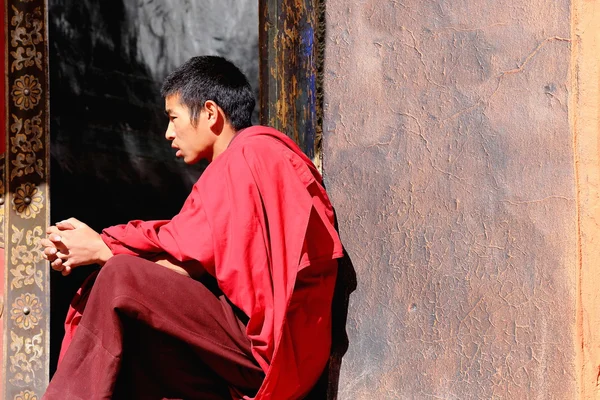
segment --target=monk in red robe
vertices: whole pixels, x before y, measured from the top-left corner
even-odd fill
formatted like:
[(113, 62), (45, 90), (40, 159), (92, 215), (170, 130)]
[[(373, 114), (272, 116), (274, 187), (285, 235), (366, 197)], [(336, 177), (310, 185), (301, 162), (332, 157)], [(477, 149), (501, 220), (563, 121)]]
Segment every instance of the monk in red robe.
[(180, 212), (169, 221), (135, 221), (104, 229), (100, 234), (73, 218), (48, 228), (48, 238), (43, 241), (45, 255), (54, 269), (66, 275), (77, 266), (96, 263), (102, 266), (98, 274), (88, 278), (73, 301), (69, 312), (59, 364), (43, 399), (296, 399), (304, 397), (316, 383), (328, 360), (331, 343), (331, 304), (342, 245), (334, 228), (334, 213), (318, 171), (291, 139), (274, 129), (249, 123), (255, 100), (246, 78), (233, 64), (217, 56), (194, 57), (166, 78), (162, 90), (170, 122), (165, 135), (178, 156), (190, 165), (204, 158), (211, 162), (195, 185)]

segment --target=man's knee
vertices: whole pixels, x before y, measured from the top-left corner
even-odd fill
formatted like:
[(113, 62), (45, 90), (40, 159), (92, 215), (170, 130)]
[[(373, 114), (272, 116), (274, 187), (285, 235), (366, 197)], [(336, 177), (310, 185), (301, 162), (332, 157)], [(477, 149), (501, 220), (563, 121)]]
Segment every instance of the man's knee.
[(122, 272), (129, 271), (134, 264), (140, 260), (138, 257), (130, 255), (124, 254), (120, 254), (114, 256), (109, 259), (101, 269), (100, 274), (109, 275)]
[(140, 262), (141, 259), (137, 257), (129, 255), (115, 255), (109, 259), (101, 269), (95, 282), (94, 285), (102, 287), (106, 290), (122, 290), (130, 286), (130, 283), (134, 277), (135, 264)]

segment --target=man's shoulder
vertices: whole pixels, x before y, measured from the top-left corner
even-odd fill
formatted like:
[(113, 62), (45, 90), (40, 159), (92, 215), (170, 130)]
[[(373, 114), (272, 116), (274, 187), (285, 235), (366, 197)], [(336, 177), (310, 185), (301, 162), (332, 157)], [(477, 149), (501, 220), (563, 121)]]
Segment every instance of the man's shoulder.
[(273, 128), (265, 126), (252, 126), (241, 131), (233, 144), (232, 148), (239, 147), (256, 147), (267, 146), (270, 148), (290, 147), (290, 139), (283, 133)]
[(253, 126), (241, 132), (227, 151), (228, 155), (227, 160), (228, 163), (236, 163), (243, 160), (250, 162), (256, 159), (260, 159), (264, 162), (271, 163), (281, 159), (288, 159), (298, 152), (296, 144), (284, 134), (272, 128), (259, 126)]
[(284, 156), (289, 150), (285, 144), (280, 138), (281, 133), (271, 128), (265, 127), (254, 126), (245, 129), (238, 134), (230, 144), (226, 151), (221, 154), (217, 159), (210, 163), (208, 167), (199, 179), (199, 182), (210, 180), (222, 180), (224, 176), (234, 176), (241, 177), (240, 171), (248, 169), (272, 169), (274, 165), (279, 164), (288, 157)]
[(303, 183), (307, 184), (316, 179), (320, 182), (320, 175), (312, 163), (295, 143), (294, 141), (282, 133), (272, 128), (260, 126), (253, 126), (242, 131), (233, 141), (225, 152), (209, 165), (201, 180), (207, 180), (210, 175), (210, 182), (220, 181), (229, 176), (234, 177), (238, 180), (243, 180), (244, 177), (261, 180), (270, 181), (287, 178), (293, 175), (297, 175)]

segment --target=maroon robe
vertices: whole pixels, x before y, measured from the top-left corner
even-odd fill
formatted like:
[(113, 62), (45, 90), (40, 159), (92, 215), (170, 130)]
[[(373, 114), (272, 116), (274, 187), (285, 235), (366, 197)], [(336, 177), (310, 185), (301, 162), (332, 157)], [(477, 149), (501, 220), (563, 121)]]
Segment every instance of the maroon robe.
[[(256, 126), (242, 131), (222, 154), (210, 164), (196, 184), (179, 214), (169, 221), (136, 221), (105, 229), (101, 236), (115, 254), (127, 254), (145, 257), (165, 252), (182, 262), (197, 260), (217, 280), (219, 287), (229, 300), (249, 317), (245, 332), (250, 341), (252, 354), (266, 375), (255, 399), (296, 399), (306, 394), (316, 382), (328, 360), (331, 342), (331, 303), (337, 271), (336, 263), (326, 261), (342, 257), (342, 246), (334, 227), (332, 206), (322, 185), (321, 175), (291, 139), (272, 128)], [(68, 337), (63, 345), (68, 346)]]

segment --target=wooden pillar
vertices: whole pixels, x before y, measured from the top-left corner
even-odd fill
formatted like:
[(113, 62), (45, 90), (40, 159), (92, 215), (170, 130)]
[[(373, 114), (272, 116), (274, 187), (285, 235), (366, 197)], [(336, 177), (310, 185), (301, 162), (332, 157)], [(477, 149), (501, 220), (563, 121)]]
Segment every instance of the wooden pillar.
[(600, 237), (600, 66), (598, 56), (600, 49), (600, 20), (596, 12), (600, 5), (598, 1), (575, 0), (572, 4), (572, 29), (571, 90), (572, 94), (569, 106), (574, 142), (575, 167), (577, 191), (578, 258), (577, 271), (577, 295), (576, 348), (578, 352), (577, 375), (580, 381), (580, 399), (596, 399), (600, 397), (599, 382), (600, 378), (600, 297), (598, 293), (600, 282), (599, 253)]
[[(0, 282), (4, 282), (5, 277), (4, 252), (4, 205), (5, 201), (4, 194), (5, 190), (4, 168), (5, 143), (6, 133), (6, 93), (5, 89), (6, 71), (5, 66), (6, 62), (5, 52), (6, 22), (4, 28), (0, 30), (0, 53), (2, 57), (0, 64), (0, 92), (2, 95), (0, 98), (0, 204)], [(5, 294), (4, 285), (0, 285), (0, 316), (5, 316)], [(5, 21), (5, 4), (3, 0), (0, 4), (0, 21)], [(3, 324), (0, 322), (0, 349), (3, 349)], [(0, 354), (0, 364), (5, 366), (4, 354)], [(0, 393), (3, 393), (3, 386), (4, 380), (0, 378)]]
[(6, 67), (6, 106), (7, 110), (5, 124), (6, 138), (5, 179), (4, 183), (5, 215), (4, 228), (6, 233), (4, 296), (5, 301), (3, 358), (4, 362), (4, 398), (17, 400), (40, 398), (48, 384), (49, 314), (49, 269), (41, 254), (40, 240), (45, 234), (45, 229), (49, 221), (48, 164), (49, 160), (48, 109), (48, 75), (46, 5), (45, 0), (32, 0), (26, 1), (6, 0), (5, 6), (7, 35), (4, 40)]
[(321, 52), (320, 41), (322, 22), (322, 0), (293, 1), (289, 0), (261, 0), (259, 4), (260, 82), (260, 101), (261, 123), (275, 127), (294, 139), (309, 157), (320, 167), (319, 148), (320, 144), (322, 119), (320, 69)]

